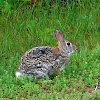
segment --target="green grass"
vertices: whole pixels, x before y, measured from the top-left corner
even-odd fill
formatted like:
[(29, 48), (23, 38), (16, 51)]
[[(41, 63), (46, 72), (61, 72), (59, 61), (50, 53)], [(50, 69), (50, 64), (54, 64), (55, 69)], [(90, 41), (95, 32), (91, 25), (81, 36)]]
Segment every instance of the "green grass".
[[(22, 6), (25, 4), (21, 4), (17, 10), (11, 10), (7, 13), (2, 10), (2, 14), (0, 16), (0, 100), (8, 99), (17, 100), (24, 100), (28, 99), (33, 100), (91, 100), (99, 100), (100, 98), (100, 90), (97, 91), (92, 93), (90, 92), (94, 90), (95, 86), (98, 81), (100, 82), (100, 14), (99, 12), (100, 4), (98, 0), (89, 0), (91, 1), (84, 0), (75, 6), (73, 5), (67, 4), (66, 7), (62, 6), (58, 6), (58, 4), (57, 3), (53, 4), (51, 8), (49, 6), (45, 6), (43, 7), (39, 5), (31, 10)], [(71, 56), (70, 62), (68, 64), (64, 70), (50, 82), (44, 83), (43, 80), (44, 79), (35, 81), (37, 82), (32, 82), (31, 79), (22, 78), (20, 80), (15, 77), (15, 71), (19, 69), (18, 68), (20, 64), (20, 59), (23, 54), (28, 50), (36, 46), (49, 46), (53, 48), (57, 46), (57, 41), (54, 37), (54, 33), (52, 32), (56, 29), (57, 29), (64, 33), (64, 38), (65, 38), (69, 40), (77, 46), (78, 50), (74, 53)]]

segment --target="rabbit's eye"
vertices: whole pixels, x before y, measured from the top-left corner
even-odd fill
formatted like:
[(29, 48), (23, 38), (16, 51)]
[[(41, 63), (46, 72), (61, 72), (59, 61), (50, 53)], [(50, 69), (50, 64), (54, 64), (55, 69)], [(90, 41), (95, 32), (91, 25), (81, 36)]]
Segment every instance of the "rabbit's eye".
[(67, 43), (68, 47), (70, 44), (71, 43)]

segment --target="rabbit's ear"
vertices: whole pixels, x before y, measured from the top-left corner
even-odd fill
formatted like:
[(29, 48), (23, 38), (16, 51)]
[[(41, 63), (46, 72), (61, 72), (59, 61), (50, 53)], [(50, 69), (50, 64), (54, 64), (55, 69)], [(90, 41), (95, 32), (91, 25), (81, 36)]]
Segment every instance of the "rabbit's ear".
[(55, 35), (55, 38), (59, 41), (61, 42), (63, 39), (63, 35), (60, 31), (56, 30), (54, 31)]

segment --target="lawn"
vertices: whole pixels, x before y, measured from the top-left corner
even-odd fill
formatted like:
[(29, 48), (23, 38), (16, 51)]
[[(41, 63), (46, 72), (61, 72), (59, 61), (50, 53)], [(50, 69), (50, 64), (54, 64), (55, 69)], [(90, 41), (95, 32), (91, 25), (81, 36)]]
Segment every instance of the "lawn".
[[(50, 7), (48, 3), (44, 6), (43, 6), (39, 3), (31, 9), (23, 2), (15, 9), (11, 9), (7, 11), (3, 10), (2, 11), (0, 15), (0, 100), (27, 100), (25, 99), (34, 100), (100, 100), (100, 87), (95, 91), (94, 91), (96, 86), (99, 81), (100, 83), (100, 4), (99, 0), (78, 0), (79, 2), (75, 4), (73, 0), (72, 4), (68, 3), (67, 4), (63, 3), (61, 4), (58, 2), (53, 3)], [(19, 67), (20, 63), (21, 56), (28, 50), (37, 46), (49, 46), (53, 48), (55, 48), (56, 47), (58, 43), (54, 36), (54, 31), (55, 29), (59, 30), (64, 33), (64, 38), (69, 40), (77, 46), (77, 51), (72, 54), (69, 62), (65, 69), (52, 79), (52, 81), (47, 80), (47, 82), (42, 81), (44, 80), (44, 79), (32, 81), (32, 78), (26, 79), (28, 78), (23, 78), (19, 79), (15, 77), (15, 71), (17, 71)]]

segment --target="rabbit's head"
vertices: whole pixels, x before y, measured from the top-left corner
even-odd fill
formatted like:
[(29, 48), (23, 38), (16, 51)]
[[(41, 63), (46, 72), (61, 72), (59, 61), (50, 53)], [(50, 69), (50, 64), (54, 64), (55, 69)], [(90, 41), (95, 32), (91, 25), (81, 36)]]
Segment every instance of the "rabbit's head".
[(74, 52), (77, 48), (76, 46), (69, 41), (65, 39), (63, 39), (63, 35), (60, 31), (56, 30), (53, 32), (55, 33), (55, 37), (58, 41), (59, 42), (58, 47), (61, 52), (65, 54), (68, 54), (69, 52), (69, 54)]

